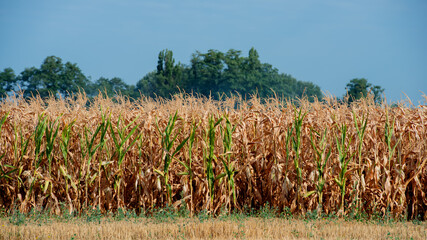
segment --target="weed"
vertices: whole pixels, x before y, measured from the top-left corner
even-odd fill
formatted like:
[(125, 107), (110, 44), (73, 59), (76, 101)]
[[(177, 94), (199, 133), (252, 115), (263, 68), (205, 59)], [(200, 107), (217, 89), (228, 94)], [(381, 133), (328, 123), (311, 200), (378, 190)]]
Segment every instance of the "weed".
[(307, 211), (304, 217), (305, 220), (311, 220), (309, 221), (313, 220), (320, 219), (318, 218), (322, 215), (319, 214), (317, 209), (316, 209), (312, 211)]
[(100, 207), (97, 207), (93, 209), (88, 209), (86, 210), (86, 214), (84, 218), (86, 222), (91, 223), (96, 223), (100, 224), (103, 216), (99, 208)]
[(276, 217), (277, 215), (278, 210), (276, 208), (269, 206), (271, 205), (267, 202), (264, 207), (261, 208), (258, 212), (257, 216), (263, 219), (271, 219)]
[(166, 207), (162, 209), (158, 209), (154, 210), (152, 216), (154, 219), (154, 221), (158, 223), (175, 221), (177, 219), (178, 215), (172, 206), (166, 205)]
[(14, 224), (12, 225), (20, 226), (25, 224), (26, 226), (26, 218), (25, 214), (24, 214), (19, 211), (15, 209), (12, 212), (11, 216), (9, 218), (9, 223)]
[(211, 219), (211, 215), (208, 214), (207, 210), (204, 209), (202, 210), (197, 214), (197, 219), (198, 217), (199, 222), (203, 223), (204, 222)]

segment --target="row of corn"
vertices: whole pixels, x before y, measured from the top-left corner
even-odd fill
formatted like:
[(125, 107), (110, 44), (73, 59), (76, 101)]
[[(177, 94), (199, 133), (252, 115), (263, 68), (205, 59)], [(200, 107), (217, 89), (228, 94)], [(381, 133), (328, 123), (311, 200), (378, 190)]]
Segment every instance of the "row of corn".
[(315, 210), (320, 214), (389, 214), (395, 217), (419, 218), (426, 219), (427, 201), (427, 108), (424, 104), (417, 107), (376, 105), (369, 98), (348, 106), (330, 98), (322, 102), (283, 102), (277, 99), (268, 99), (261, 103), (257, 97), (249, 100), (233, 97), (217, 101), (178, 94), (171, 100), (143, 98), (133, 102), (121, 97), (113, 99), (99, 97), (89, 101), (83, 93), (69, 99), (46, 99), (34, 98), (26, 100), (18, 96), (10, 97), (0, 103), (0, 208), (8, 210), (17, 208), (22, 212), (43, 208), (59, 215), (65, 205), (68, 211), (80, 211), (89, 207), (98, 207), (104, 212), (124, 208), (139, 211), (168, 206), (188, 208), (191, 215), (203, 210), (213, 214), (250, 209), (258, 209), (268, 204), (279, 210), (300, 214)]

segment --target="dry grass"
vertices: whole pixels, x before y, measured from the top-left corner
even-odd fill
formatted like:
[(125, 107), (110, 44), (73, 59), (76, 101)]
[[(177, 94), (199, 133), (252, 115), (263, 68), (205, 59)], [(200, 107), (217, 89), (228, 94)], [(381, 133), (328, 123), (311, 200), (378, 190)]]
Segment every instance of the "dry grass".
[(148, 219), (130, 222), (126, 221), (115, 222), (87, 223), (83, 221), (61, 222), (54, 222), (40, 225), (32, 223), (20, 226), (12, 225), (6, 221), (0, 221), (0, 239), (127, 239), (427, 239), (427, 226), (425, 222), (418, 225), (410, 223), (395, 223), (382, 225), (352, 221), (334, 220), (319, 220), (313, 221), (274, 219), (247, 218), (242, 220), (226, 220), (212, 219), (201, 222), (196, 219), (185, 218), (170, 222), (156, 223)]
[[(35, 98), (25, 102), (21, 97), (10, 98), (0, 103), (0, 120), (5, 116), (0, 138), (1, 173), (0, 182), (0, 207), (9, 210), (16, 207), (22, 212), (43, 208), (59, 214), (61, 202), (66, 204), (69, 211), (80, 211), (88, 206), (98, 207), (104, 212), (122, 208), (139, 210), (165, 206), (169, 201), (175, 208), (184, 203), (192, 214), (204, 210), (217, 215), (223, 209), (238, 210), (244, 207), (259, 209), (267, 203), (281, 211), (288, 207), (292, 213), (303, 213), (317, 209), (327, 213), (338, 212), (343, 216), (353, 212), (372, 214), (389, 212), (396, 218), (401, 217), (426, 219), (427, 199), (427, 106), (409, 107), (402, 105), (393, 108), (375, 105), (371, 98), (348, 106), (330, 98), (323, 102), (309, 103), (303, 99), (295, 104), (272, 99), (262, 105), (257, 98), (246, 101), (235, 97), (217, 101), (178, 94), (171, 100), (147, 99), (131, 102), (124, 98), (108, 99), (98, 97), (87, 107), (88, 99), (83, 95), (76, 95), (73, 100)], [(225, 117), (230, 120), (231, 144), (226, 141), (227, 123)], [(323, 155), (316, 155), (312, 144), (326, 149)], [(322, 145), (321, 135), (325, 129), (329, 129)], [(189, 138), (195, 128), (194, 142), (190, 145)], [(362, 134), (363, 118), (368, 119)], [(175, 122), (170, 118), (177, 112), (178, 117)], [(326, 162), (321, 169), (317, 162)], [(324, 156), (330, 150), (330, 158)], [(323, 181), (323, 189), (318, 188)]]

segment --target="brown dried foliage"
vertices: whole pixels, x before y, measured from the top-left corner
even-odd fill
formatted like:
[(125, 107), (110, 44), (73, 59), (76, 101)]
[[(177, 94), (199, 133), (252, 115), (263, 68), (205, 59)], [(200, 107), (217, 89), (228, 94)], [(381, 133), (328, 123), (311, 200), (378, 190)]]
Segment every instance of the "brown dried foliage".
[[(184, 204), (194, 213), (205, 209), (214, 214), (219, 213), (227, 202), (234, 209), (253, 208), (258, 209), (267, 203), (281, 210), (288, 208), (295, 214), (317, 209), (319, 199), (314, 195), (302, 198), (301, 203), (296, 203), (297, 177), (292, 159), (295, 155), (291, 147), (285, 148), (287, 130), (292, 127), (294, 112), (300, 109), (306, 114), (302, 126), (300, 165), (302, 172), (301, 196), (315, 189), (318, 176), (310, 136), (311, 129), (321, 132), (328, 128), (327, 145), (332, 151), (324, 172), (325, 183), (323, 191), (323, 212), (331, 213), (339, 210), (341, 192), (334, 179), (340, 171), (335, 138), (339, 124), (348, 125), (347, 137), (352, 140), (349, 149), (351, 159), (346, 173), (345, 214), (356, 210), (357, 195), (361, 198), (360, 211), (369, 214), (390, 211), (395, 217), (406, 216), (410, 219), (420, 216), (426, 220), (427, 200), (427, 105), (407, 107), (402, 104), (393, 108), (375, 105), (372, 100), (366, 99), (348, 106), (331, 97), (322, 102), (310, 103), (304, 100), (297, 101), (298, 109), (293, 103), (270, 99), (263, 104), (256, 98), (245, 101), (238, 97), (229, 98), (218, 101), (181, 94), (171, 100), (142, 98), (134, 103), (123, 97), (112, 99), (97, 97), (88, 105), (88, 100), (84, 94), (72, 96), (74, 100), (34, 98), (26, 101), (19, 96), (11, 97), (0, 103), (0, 119), (9, 113), (3, 126), (0, 138), (0, 155), (5, 154), (1, 161), (0, 196), (0, 207), (7, 209), (18, 207), (23, 213), (32, 208), (44, 208), (59, 214), (59, 203), (64, 202), (70, 211), (84, 209), (85, 203), (94, 207), (99, 206), (102, 211), (113, 211), (119, 207), (138, 210), (165, 206), (168, 200), (160, 175), (153, 169), (164, 169), (162, 157), (166, 154), (161, 146), (161, 134), (156, 127), (156, 118), (161, 130), (166, 127), (169, 117), (177, 111), (179, 116), (174, 129), (178, 136), (176, 146), (188, 137), (195, 123), (199, 123), (192, 149), (192, 176), (179, 174), (186, 170), (178, 161), (188, 162), (188, 143), (177, 153), (171, 162), (168, 181), (171, 185), (173, 206), (177, 207)], [(209, 115), (218, 119), (225, 114), (236, 128), (232, 137), (231, 161), (236, 171), (234, 175), (237, 203), (230, 202), (231, 195), (224, 178), (215, 180), (213, 204), (210, 201), (205, 159), (208, 143), (206, 137)], [(137, 138), (126, 154), (119, 170), (116, 148), (109, 128), (105, 136), (105, 142), (94, 153), (93, 158), (89, 164), (85, 138), (85, 130), (90, 138), (101, 122), (103, 116), (111, 120), (113, 129), (118, 130), (116, 124), (120, 115), (124, 127), (138, 117), (134, 124), (139, 126), (137, 130), (124, 144), (124, 149)], [(38, 167), (34, 164), (36, 146), (33, 133), (42, 113), (52, 122), (59, 117), (59, 132), (54, 142), (52, 170), (49, 174), (46, 153), (46, 135), (41, 140), (41, 161)], [(357, 157), (358, 137), (353, 118), (353, 112), (360, 120), (364, 116), (369, 117), (363, 142), (360, 166)], [(215, 177), (226, 171), (220, 159), (224, 154), (221, 134), (218, 128), (216, 132), (215, 153), (217, 160), (212, 163)], [(387, 117), (395, 121), (391, 145), (397, 148), (391, 158), (385, 140), (385, 126)], [(73, 122), (67, 152), (69, 161), (66, 165), (60, 146), (62, 130)], [(99, 133), (95, 138), (94, 145), (98, 145), (101, 141)], [(88, 195), (85, 194), (85, 180), (88, 176)], [(27, 152), (22, 150), (28, 138)], [(192, 196), (189, 190), (190, 183), (193, 187)], [(131, 131), (133, 124), (125, 131)], [(287, 150), (290, 158), (286, 161)]]

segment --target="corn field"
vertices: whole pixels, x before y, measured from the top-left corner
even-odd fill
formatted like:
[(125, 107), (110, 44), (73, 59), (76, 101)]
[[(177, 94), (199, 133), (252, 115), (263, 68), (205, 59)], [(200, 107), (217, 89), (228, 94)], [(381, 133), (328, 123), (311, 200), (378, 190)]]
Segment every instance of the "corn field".
[(111, 99), (100, 96), (90, 101), (84, 94), (78, 94), (69, 99), (41, 99), (37, 97), (27, 100), (18, 95), (10, 97), (0, 103), (0, 208), (27, 212), (31, 209), (46, 209), (55, 214), (61, 214), (61, 205), (71, 212), (99, 207), (103, 213), (121, 208), (138, 211), (171, 206), (175, 208), (186, 207), (192, 215), (204, 210), (212, 214), (261, 208), (267, 204), (281, 211), (289, 211), (294, 214), (303, 214), (309, 211), (330, 214), (334, 212), (342, 216), (354, 213), (363, 213), (369, 216), (388, 213), (398, 217), (427, 219), (427, 105), (421, 105), (416, 107), (375, 105), (372, 99), (364, 99), (351, 105), (343, 104), (331, 97), (321, 102), (266, 100), (262, 103), (255, 97), (248, 101), (236, 96), (217, 101), (183, 94), (177, 95), (170, 100), (144, 98), (133, 102), (121, 96)]

